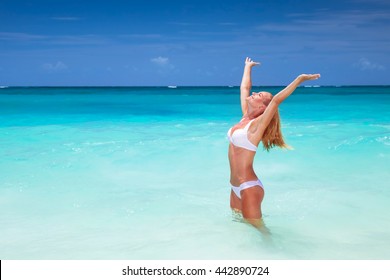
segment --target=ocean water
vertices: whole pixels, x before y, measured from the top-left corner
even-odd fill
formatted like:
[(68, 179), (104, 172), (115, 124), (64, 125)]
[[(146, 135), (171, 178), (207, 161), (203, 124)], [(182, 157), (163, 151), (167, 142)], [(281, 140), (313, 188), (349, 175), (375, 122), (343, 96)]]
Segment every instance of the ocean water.
[[(390, 87), (334, 87), (300, 88), (280, 106), (284, 137), (295, 150), (287, 151), (275, 149), (268, 153), (259, 149), (255, 159), (255, 170), (266, 187), (263, 205), (264, 221), (271, 234), (265, 236), (232, 214), (229, 207), (229, 177), (226, 131), (241, 118), (238, 87), (192, 87), (162, 88), (0, 88), (0, 259), (390, 259)], [(282, 88), (270, 87), (264, 89), (276, 94)]]

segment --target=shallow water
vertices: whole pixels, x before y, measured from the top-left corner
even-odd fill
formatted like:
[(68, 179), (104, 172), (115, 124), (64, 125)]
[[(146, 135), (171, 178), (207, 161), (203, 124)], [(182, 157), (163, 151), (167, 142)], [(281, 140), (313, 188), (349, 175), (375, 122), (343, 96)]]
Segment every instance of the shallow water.
[[(255, 170), (265, 186), (266, 194), (263, 204), (264, 221), (272, 236), (266, 237), (235, 217), (229, 209), (229, 175), (226, 132), (240, 117), (239, 88), (175, 88), (7, 88), (0, 91), (0, 259), (390, 259), (390, 172), (390, 87), (299, 88), (280, 108), (286, 142), (294, 147), (293, 151), (273, 150), (269, 153), (259, 150), (255, 160)], [(281, 88), (267, 88), (273, 94)]]

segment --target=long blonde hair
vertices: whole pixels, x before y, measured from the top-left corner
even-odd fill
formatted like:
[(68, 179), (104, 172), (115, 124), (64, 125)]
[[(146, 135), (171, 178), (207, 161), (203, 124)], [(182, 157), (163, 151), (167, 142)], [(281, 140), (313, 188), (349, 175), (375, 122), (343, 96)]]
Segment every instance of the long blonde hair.
[(292, 147), (291, 147), (285, 143), (281, 130), (281, 123), (278, 108), (274, 115), (269, 124), (265, 130), (262, 137), (262, 141), (264, 149), (268, 151), (272, 148), (276, 146), (287, 149), (292, 149)]

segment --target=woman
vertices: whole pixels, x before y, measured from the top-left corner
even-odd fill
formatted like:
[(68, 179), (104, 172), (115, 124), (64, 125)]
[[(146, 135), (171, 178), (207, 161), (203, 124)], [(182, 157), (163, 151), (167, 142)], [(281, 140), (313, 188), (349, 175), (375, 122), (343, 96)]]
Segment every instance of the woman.
[(253, 162), (259, 142), (263, 142), (263, 147), (268, 151), (275, 146), (282, 148), (288, 148), (282, 137), (278, 107), (302, 82), (309, 80), (314, 80), (319, 78), (320, 74), (303, 74), (299, 76), (288, 86), (274, 96), (268, 92), (259, 92), (250, 94), (252, 84), (251, 79), (251, 71), (252, 67), (260, 63), (254, 62), (250, 58), (246, 58), (244, 72), (240, 89), (240, 97), (243, 116), (240, 122), (232, 127), (228, 132), (228, 136), (230, 143), (229, 147), (230, 177), (231, 188), (230, 205), (233, 211), (241, 212), (245, 220), (254, 226), (258, 228), (262, 227), (262, 219), (261, 205), (264, 195), (264, 188), (261, 182), (256, 175), (253, 168)]

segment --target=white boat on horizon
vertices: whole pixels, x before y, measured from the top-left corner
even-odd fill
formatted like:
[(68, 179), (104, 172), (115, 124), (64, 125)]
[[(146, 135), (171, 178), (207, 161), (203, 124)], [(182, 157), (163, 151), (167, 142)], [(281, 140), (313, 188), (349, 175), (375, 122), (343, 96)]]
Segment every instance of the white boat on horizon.
[(168, 88), (172, 88), (173, 89), (178, 87), (174, 85), (170, 85), (169, 87), (168, 85)]

